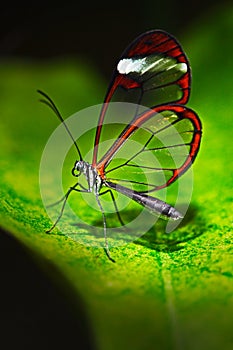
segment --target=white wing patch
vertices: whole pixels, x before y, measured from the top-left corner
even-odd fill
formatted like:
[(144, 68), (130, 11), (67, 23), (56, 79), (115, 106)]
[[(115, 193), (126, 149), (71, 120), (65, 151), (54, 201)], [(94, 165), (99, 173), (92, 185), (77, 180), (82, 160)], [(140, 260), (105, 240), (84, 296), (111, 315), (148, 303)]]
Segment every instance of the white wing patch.
[(120, 60), (117, 66), (117, 69), (120, 74), (138, 73), (138, 74), (142, 75), (149, 71), (153, 72), (166, 71), (171, 70), (169, 69), (174, 69), (178, 72), (185, 73), (187, 72), (187, 64), (185, 63), (176, 63), (177, 61), (173, 58), (165, 57), (167, 58), (156, 55), (151, 55), (153, 56), (149, 56), (141, 58), (134, 59), (132, 58), (124, 58)]
[(187, 71), (187, 64), (185, 63), (178, 63), (176, 64), (175, 64), (167, 68), (166, 70), (169, 70), (175, 68), (176, 70), (181, 72), (182, 73), (186, 73)]
[(138, 73), (143, 74), (149, 70), (153, 69), (161, 60), (162, 62), (162, 58), (148, 65), (147, 58), (148, 57), (143, 57), (145, 58), (136, 59), (128, 58), (120, 60), (117, 66), (117, 70), (122, 74), (128, 74), (134, 72)]
[(134, 60), (130, 58), (128, 58), (120, 60), (117, 66), (117, 69), (119, 73), (124, 74), (128, 74), (132, 72), (136, 72), (140, 73), (144, 64), (145, 64), (145, 59), (147, 58), (138, 59)]

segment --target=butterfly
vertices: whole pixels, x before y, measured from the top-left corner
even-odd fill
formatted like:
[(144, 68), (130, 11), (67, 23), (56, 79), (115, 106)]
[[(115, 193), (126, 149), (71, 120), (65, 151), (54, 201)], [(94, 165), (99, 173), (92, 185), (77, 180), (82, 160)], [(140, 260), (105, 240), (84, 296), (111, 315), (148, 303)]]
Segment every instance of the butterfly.
[[(120, 57), (116, 65), (100, 112), (95, 134), (92, 161), (88, 162), (84, 160), (78, 144), (56, 106), (50, 97), (39, 89), (38, 91), (42, 96), (41, 102), (45, 103), (52, 109), (63, 124), (77, 150), (79, 160), (75, 161), (72, 171), (73, 176), (78, 179), (82, 174), (86, 180), (86, 186), (83, 186), (79, 180), (70, 188), (59, 202), (63, 202), (60, 213), (53, 225), (47, 232), (51, 232), (62, 218), (63, 212), (69, 196), (73, 192), (82, 192), (93, 193), (101, 213), (103, 221), (104, 249), (109, 259), (114, 262), (110, 254), (107, 233), (107, 222), (105, 212), (100, 197), (105, 194), (110, 194), (120, 224), (124, 226), (115, 198), (115, 193), (117, 192), (131, 199), (150, 211), (169, 219), (178, 220), (184, 216), (174, 207), (162, 200), (151, 195), (156, 191), (166, 188), (173, 183), (190, 168), (196, 157), (200, 146), (202, 131), (201, 121), (196, 113), (191, 109), (185, 106), (190, 96), (191, 76), (191, 69), (186, 55), (176, 38), (162, 30), (152, 30), (137, 37), (125, 50)], [(120, 132), (116, 132), (112, 144), (100, 154), (100, 146), (111, 101), (122, 101), (135, 104), (135, 109)], [(129, 144), (136, 135), (141, 147), (135, 150), (131, 147), (128, 159), (115, 162), (117, 154)], [(144, 170), (149, 173), (150, 181), (142, 180), (142, 174)], [(158, 162), (147, 156), (149, 151), (159, 158)], [(173, 136), (175, 129), (182, 141), (178, 141)], [(172, 161), (176, 152), (178, 156), (178, 161)]]

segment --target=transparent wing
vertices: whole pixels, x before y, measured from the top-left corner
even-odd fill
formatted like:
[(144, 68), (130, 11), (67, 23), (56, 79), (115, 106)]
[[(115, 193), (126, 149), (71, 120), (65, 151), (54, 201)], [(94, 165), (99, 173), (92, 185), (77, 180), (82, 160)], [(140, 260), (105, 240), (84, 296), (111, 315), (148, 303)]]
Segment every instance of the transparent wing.
[(103, 178), (109, 181), (127, 186), (127, 184), (137, 191), (142, 192), (149, 192), (163, 188), (171, 184), (189, 168), (195, 159), (199, 149), (201, 138), (201, 123), (199, 118), (195, 112), (181, 105), (168, 105), (154, 108), (146, 111), (136, 118), (130, 125), (126, 126), (117, 139), (97, 165), (97, 169)]
[[(143, 34), (134, 40), (123, 53), (116, 65), (111, 82), (108, 89), (100, 115), (96, 132), (95, 141), (95, 147), (93, 157), (93, 167), (97, 165), (98, 146), (101, 140), (101, 135), (103, 132), (103, 124), (107, 123), (108, 107), (109, 102), (123, 101), (145, 106), (150, 107), (158, 106), (162, 104), (173, 103), (185, 104), (188, 101), (190, 89), (191, 77), (190, 67), (187, 58), (180, 45), (174, 37), (164, 31), (154, 30)], [(140, 112), (136, 109), (126, 122), (129, 124), (135, 117)]]

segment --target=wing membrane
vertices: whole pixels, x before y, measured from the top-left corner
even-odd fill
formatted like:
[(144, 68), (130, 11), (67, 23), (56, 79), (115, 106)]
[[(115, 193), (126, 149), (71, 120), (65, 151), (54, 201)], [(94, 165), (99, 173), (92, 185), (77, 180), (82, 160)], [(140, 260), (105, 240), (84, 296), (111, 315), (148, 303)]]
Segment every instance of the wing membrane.
[(190, 109), (179, 105), (168, 105), (166, 106), (160, 106), (146, 111), (139, 116), (129, 125), (124, 129), (112, 146), (97, 165), (97, 169), (103, 178), (112, 182), (124, 184), (129, 183), (136, 191), (147, 192), (157, 190), (165, 187), (171, 184), (189, 168), (193, 162), (197, 154), (200, 145), (201, 135), (201, 123), (196, 113)]
[[(112, 79), (106, 95), (100, 115), (95, 138), (95, 147), (93, 157), (93, 167), (97, 164), (98, 145), (100, 142), (101, 132), (103, 123), (106, 118), (106, 114), (109, 101), (121, 101), (130, 102), (151, 107), (169, 103), (175, 103), (184, 104), (188, 101), (189, 95), (191, 76), (188, 60), (180, 45), (175, 38), (165, 32), (158, 30), (145, 33), (134, 40), (128, 48), (124, 51), (119, 60), (113, 73)], [(136, 111), (129, 122), (136, 117)]]

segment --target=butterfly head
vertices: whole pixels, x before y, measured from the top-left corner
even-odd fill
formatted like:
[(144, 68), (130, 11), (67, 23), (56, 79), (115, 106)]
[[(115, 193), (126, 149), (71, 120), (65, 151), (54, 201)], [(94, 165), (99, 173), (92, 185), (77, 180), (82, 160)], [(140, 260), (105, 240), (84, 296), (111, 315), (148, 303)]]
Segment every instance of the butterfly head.
[(79, 160), (80, 161), (76, 161), (72, 170), (72, 175), (76, 177), (79, 177), (81, 174), (82, 173), (84, 172), (84, 166), (85, 166), (84, 162)]

